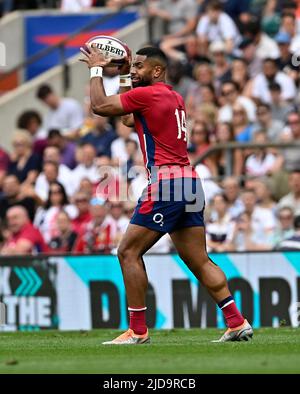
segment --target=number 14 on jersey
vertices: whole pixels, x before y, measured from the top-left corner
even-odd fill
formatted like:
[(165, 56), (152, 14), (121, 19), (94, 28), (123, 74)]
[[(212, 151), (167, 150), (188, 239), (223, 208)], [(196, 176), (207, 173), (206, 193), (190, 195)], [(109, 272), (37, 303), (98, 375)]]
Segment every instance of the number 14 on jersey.
[(187, 133), (186, 118), (185, 111), (183, 110), (176, 109), (175, 111), (175, 115), (177, 122), (178, 130), (178, 134), (177, 139), (182, 139), (183, 134), (184, 136), (183, 140), (186, 141), (187, 141)]

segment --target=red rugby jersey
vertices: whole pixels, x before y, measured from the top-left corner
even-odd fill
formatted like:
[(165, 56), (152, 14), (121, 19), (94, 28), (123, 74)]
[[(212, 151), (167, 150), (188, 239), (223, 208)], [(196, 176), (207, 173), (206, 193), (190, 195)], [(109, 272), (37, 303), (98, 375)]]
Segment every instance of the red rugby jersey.
[(172, 87), (162, 82), (158, 82), (153, 85), (145, 87), (138, 87), (120, 95), (123, 108), (128, 113), (133, 113), (135, 122), (135, 126), (139, 139), (145, 165), (149, 171), (154, 166), (174, 165), (181, 166), (189, 166), (190, 164), (187, 153), (187, 136), (185, 107), (183, 99), (177, 92), (173, 91)]

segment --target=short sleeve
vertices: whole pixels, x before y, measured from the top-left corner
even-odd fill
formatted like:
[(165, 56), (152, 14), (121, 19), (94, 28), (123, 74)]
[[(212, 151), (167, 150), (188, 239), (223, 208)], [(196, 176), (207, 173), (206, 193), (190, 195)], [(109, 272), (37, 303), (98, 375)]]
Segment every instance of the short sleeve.
[(152, 91), (151, 87), (139, 87), (126, 92), (121, 94), (120, 97), (123, 108), (125, 112), (130, 113), (137, 112), (141, 112), (146, 109), (150, 107), (152, 99)]

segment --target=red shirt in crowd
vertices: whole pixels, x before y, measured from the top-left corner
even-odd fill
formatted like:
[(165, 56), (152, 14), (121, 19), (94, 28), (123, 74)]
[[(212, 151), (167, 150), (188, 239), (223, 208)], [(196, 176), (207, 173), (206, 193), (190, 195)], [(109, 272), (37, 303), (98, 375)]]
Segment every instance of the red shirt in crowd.
[(115, 223), (109, 218), (106, 218), (100, 226), (95, 226), (94, 222), (92, 221), (86, 224), (83, 228), (78, 238), (74, 247), (73, 251), (77, 253), (109, 253), (113, 248), (117, 230)]
[(72, 221), (72, 227), (74, 231), (78, 234), (80, 234), (85, 226), (86, 225), (91, 221), (91, 216), (90, 212), (86, 212), (85, 214), (80, 215), (74, 219)]
[(48, 252), (49, 249), (43, 238), (43, 237), (39, 230), (30, 223), (27, 223), (19, 232), (10, 236), (4, 246), (4, 248), (8, 247), (11, 248), (15, 247), (20, 240), (26, 240), (32, 243), (32, 250), (28, 252), (31, 253), (44, 253)]

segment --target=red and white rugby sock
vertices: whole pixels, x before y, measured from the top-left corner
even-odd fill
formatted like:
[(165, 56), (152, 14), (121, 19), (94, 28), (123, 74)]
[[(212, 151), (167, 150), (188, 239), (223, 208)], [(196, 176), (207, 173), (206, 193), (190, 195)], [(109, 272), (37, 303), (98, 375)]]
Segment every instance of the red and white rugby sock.
[(129, 314), (130, 318), (130, 329), (132, 329), (134, 333), (138, 335), (142, 335), (146, 333), (147, 332), (146, 319), (146, 311), (147, 307), (128, 307)]
[(232, 329), (242, 325), (243, 324), (245, 319), (244, 318), (239, 311), (232, 296), (229, 296), (218, 304), (218, 305), (222, 311), (228, 327)]

